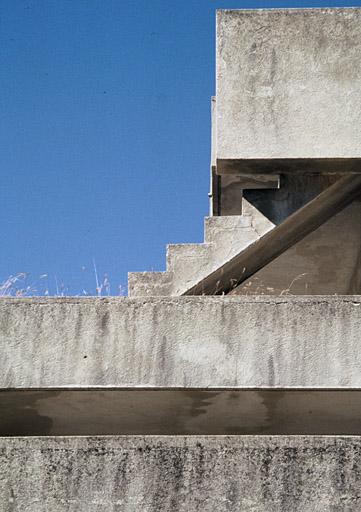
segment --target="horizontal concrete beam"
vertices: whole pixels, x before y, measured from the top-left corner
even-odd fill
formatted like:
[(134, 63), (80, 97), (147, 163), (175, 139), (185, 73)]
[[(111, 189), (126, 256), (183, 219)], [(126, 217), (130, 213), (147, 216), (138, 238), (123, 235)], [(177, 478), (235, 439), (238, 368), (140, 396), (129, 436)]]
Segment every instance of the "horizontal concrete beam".
[(242, 189), (280, 189), (280, 176), (272, 174), (244, 174), (238, 176), (239, 184)]
[(282, 387), (361, 388), (361, 296), (240, 297), (196, 297), (132, 299), (124, 298), (62, 298), (0, 299), (0, 388), (83, 387), (216, 387)]
[(321, 174), (357, 174), (361, 173), (361, 157), (355, 158), (260, 158), (217, 159), (216, 167), (218, 175), (228, 175), (253, 174), (257, 175), (263, 173), (280, 175), (278, 174)]
[(0, 391), (0, 436), (99, 435), (212, 435), (233, 434), (252, 435), (259, 434), (282, 435), (361, 435), (361, 390), (257, 390), (143, 389), (93, 389), (54, 389), (7, 391)]
[(257, 436), (184, 437), (180, 436), (150, 437), (134, 436), (130, 437), (0, 438), (0, 502), (2, 512), (20, 511), (25, 512), (95, 512), (109, 510), (128, 512), (140, 511), (155, 512), (163, 511), (192, 512), (240, 512), (341, 511), (361, 510), (361, 481), (359, 477), (361, 462), (361, 437), (339, 437)]

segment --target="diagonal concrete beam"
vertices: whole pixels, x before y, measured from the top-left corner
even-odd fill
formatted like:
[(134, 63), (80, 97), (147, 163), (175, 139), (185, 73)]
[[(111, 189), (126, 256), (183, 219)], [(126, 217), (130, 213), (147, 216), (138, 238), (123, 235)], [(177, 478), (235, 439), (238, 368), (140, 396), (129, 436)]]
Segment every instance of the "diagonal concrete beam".
[(243, 282), (316, 229), (349, 204), (361, 193), (361, 175), (349, 175), (341, 178), (316, 197), (258, 240), (239, 253), (222, 266), (207, 276), (182, 295), (213, 295), (226, 294), (233, 290)]

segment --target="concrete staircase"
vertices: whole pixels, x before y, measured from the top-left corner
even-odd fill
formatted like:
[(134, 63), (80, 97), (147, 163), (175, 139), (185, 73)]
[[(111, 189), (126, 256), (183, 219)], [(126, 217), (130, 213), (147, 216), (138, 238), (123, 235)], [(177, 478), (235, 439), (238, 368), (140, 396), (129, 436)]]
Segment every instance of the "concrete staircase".
[(128, 295), (132, 297), (141, 296), (177, 296), (181, 295), (209, 274), (221, 266), (242, 250), (247, 247), (273, 228), (274, 224), (270, 221), (248, 202), (243, 199), (242, 215), (236, 216), (217, 216), (205, 218), (204, 233), (204, 243), (194, 244), (168, 244), (167, 249), (167, 268), (165, 272), (130, 272), (128, 278)]

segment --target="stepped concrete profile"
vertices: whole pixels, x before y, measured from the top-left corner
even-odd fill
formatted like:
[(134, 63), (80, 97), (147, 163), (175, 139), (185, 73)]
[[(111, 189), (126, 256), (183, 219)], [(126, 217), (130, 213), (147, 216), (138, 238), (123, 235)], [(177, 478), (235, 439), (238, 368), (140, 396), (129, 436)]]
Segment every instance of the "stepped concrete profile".
[(130, 272), (128, 280), (128, 295), (132, 297), (141, 296), (180, 296), (203, 278), (227, 262), (236, 254), (247, 247), (273, 228), (274, 224), (248, 202), (243, 199), (243, 215), (205, 217), (205, 233), (204, 244), (170, 244), (167, 248), (167, 270), (163, 272)]

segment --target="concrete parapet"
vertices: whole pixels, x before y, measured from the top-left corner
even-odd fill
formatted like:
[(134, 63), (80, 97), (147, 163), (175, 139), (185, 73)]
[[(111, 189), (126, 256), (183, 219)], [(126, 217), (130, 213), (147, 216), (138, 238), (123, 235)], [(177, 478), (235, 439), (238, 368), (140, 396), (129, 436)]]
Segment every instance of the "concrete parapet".
[(0, 304), (0, 388), (83, 387), (95, 386), (102, 387), (165, 387), (236, 388), (240, 387), (361, 388), (361, 296), (195, 297), (130, 299), (126, 298), (61, 298), (1, 299)]
[(93, 512), (108, 511), (131, 512), (196, 512), (306, 512), (355, 511), (361, 509), (361, 437), (263, 436), (211, 436), (207, 437), (159, 436), (127, 436), (119, 437), (0, 438), (0, 504), (2, 512)]

